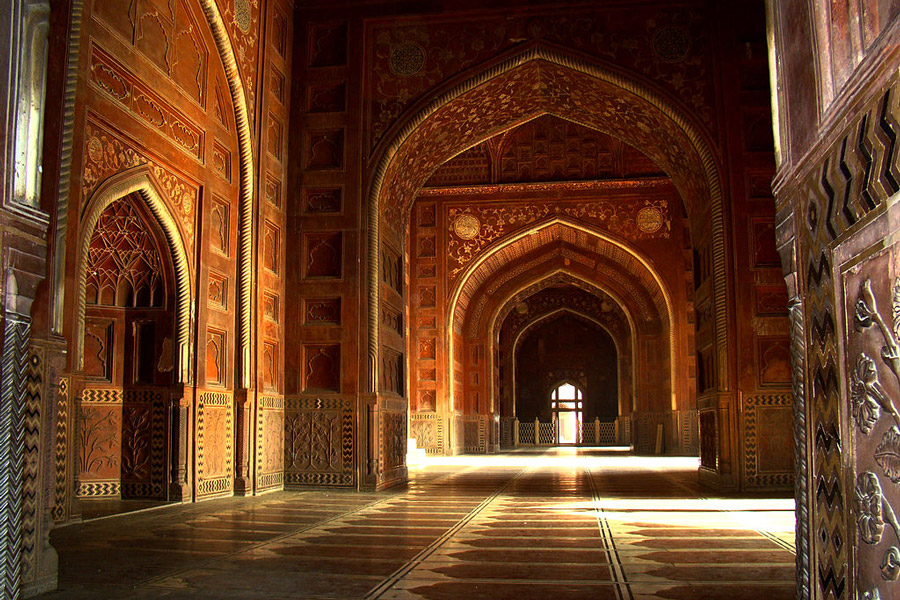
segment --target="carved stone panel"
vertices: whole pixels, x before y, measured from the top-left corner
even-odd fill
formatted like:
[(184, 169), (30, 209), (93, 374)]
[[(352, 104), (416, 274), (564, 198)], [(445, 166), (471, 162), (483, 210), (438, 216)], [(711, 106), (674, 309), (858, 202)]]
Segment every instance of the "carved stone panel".
[(213, 250), (225, 256), (230, 255), (230, 208), (227, 202), (223, 199), (218, 197), (213, 197), (210, 213), (210, 245)]
[(233, 450), (234, 446), (233, 405), (231, 394), (226, 392), (201, 392), (197, 406), (196, 427), (197, 450), (196, 454), (197, 470), (196, 493), (198, 497), (216, 496), (230, 493), (233, 488)]
[(280, 274), (281, 259), (280, 261), (281, 232), (279, 228), (272, 223), (266, 220), (263, 235), (263, 264), (266, 269), (275, 274)]
[(786, 337), (776, 336), (760, 336), (757, 341), (759, 383), (760, 387), (773, 386), (786, 386), (790, 384), (791, 380), (790, 340)]
[(404, 395), (405, 380), (404, 367), (404, 358), (403, 354), (387, 347), (382, 349), (382, 362), (380, 372), (382, 391), (390, 392), (399, 395)]
[(211, 329), (207, 332), (206, 341), (206, 381), (207, 385), (220, 386), (224, 386), (226, 382), (226, 361), (227, 349), (225, 344), (226, 336), (225, 332)]
[(166, 487), (167, 431), (167, 411), (165, 389), (139, 389), (135, 390), (125, 390), (122, 415), (121, 474), (123, 498), (150, 498), (165, 499), (167, 491)]
[(220, 310), (228, 310), (228, 278), (223, 274), (210, 270), (208, 285), (208, 305), (212, 308)]
[(79, 408), (77, 448), (78, 461), (76, 467), (78, 485), (76, 489), (76, 497), (117, 497), (121, 495), (122, 409), (123, 395), (121, 389), (98, 388), (86, 388), (82, 395)]
[(340, 66), (346, 64), (347, 58), (347, 23), (338, 23), (336, 24), (317, 24), (310, 27), (308, 38), (309, 42), (308, 55), (308, 64), (312, 67), (325, 67)]
[(313, 113), (341, 112), (345, 110), (346, 88), (344, 82), (330, 84), (326, 83), (319, 83), (309, 85), (307, 93), (307, 100), (308, 112)]
[(789, 487), (793, 481), (793, 434), (792, 411), (793, 397), (789, 394), (776, 394), (768, 396), (753, 396), (744, 399), (744, 476), (747, 487)]
[(382, 281), (399, 294), (403, 295), (403, 261), (402, 256), (386, 245), (382, 245), (381, 268), (381, 273)]
[(432, 413), (425, 414), (416, 412), (410, 412), (410, 437), (415, 439), (417, 448), (424, 449), (427, 455), (434, 455), (438, 456), (443, 455), (445, 443), (444, 426), (444, 419), (443, 415)]
[(100, 381), (112, 382), (113, 372), (113, 359), (115, 355), (114, 344), (114, 323), (111, 319), (87, 318), (85, 323), (84, 340), (84, 372), (86, 377)]
[(279, 301), (279, 297), (276, 293), (267, 291), (263, 294), (262, 311), (265, 319), (276, 323), (280, 322)]
[(285, 405), (284, 434), (284, 465), (286, 485), (297, 484), (348, 486), (354, 484), (354, 436), (353, 413), (350, 401), (341, 399), (301, 398), (287, 398)]
[(309, 298), (303, 300), (303, 325), (340, 325), (341, 321), (341, 298)]
[(859, 590), (880, 588), (882, 598), (896, 596), (896, 569), (885, 568), (898, 561), (890, 556), (900, 544), (900, 532), (895, 512), (900, 506), (900, 402), (900, 253), (897, 244), (872, 254), (857, 264), (852, 260), (842, 268), (841, 281), (844, 298), (843, 316), (846, 339), (845, 363), (847, 408), (850, 416), (850, 438), (853, 450), (857, 520), (857, 573)]
[(309, 170), (335, 170), (342, 169), (344, 164), (344, 130), (333, 130), (315, 131), (308, 133), (306, 137), (305, 160), (305, 167)]
[(285, 404), (283, 398), (275, 396), (260, 396), (257, 402), (258, 413), (257, 424), (257, 491), (281, 487), (284, 480), (284, 462)]
[(302, 212), (305, 214), (325, 214), (340, 213), (342, 202), (342, 190), (338, 187), (330, 187), (328, 188), (307, 188), (303, 190), (303, 197)]
[(263, 378), (263, 390), (270, 392), (277, 391), (278, 387), (279, 357), (277, 342), (267, 341), (263, 343), (262, 361), (261, 368)]

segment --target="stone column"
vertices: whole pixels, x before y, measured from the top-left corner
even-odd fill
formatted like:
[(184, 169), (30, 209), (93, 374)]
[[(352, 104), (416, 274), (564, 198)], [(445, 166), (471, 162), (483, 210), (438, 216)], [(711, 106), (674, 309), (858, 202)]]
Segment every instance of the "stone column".
[(254, 394), (252, 390), (242, 389), (236, 389), (234, 395), (234, 406), (236, 426), (235, 439), (235, 473), (234, 490), (235, 494), (244, 496), (253, 494), (253, 474), (251, 470), (253, 446), (253, 428), (252, 423), (254, 399)]
[(178, 385), (173, 387), (170, 396), (170, 469), (169, 500), (186, 502), (191, 500), (191, 483), (189, 479), (189, 464), (190, 458), (191, 428), (190, 424), (191, 414), (191, 398), (186, 396), (184, 386)]

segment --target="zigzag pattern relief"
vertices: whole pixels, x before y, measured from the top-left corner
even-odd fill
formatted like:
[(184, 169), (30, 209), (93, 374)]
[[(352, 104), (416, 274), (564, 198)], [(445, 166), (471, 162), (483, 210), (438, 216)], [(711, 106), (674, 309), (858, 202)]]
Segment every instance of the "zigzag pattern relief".
[(39, 523), (38, 507), (40, 500), (40, 468), (41, 454), (40, 441), (42, 373), (42, 362), (38, 353), (32, 353), (28, 360), (28, 367), (26, 371), (24, 394), (25, 417), (24, 422), (24, 450), (25, 454), (23, 488), (23, 543), (22, 578), (26, 581), (30, 580), (34, 571)]
[(4, 337), (0, 385), (0, 395), (4, 400), (0, 405), (0, 514), (0, 583), (5, 598), (17, 598), (21, 584), (21, 571), (23, 548), (23, 487), (25, 430), (24, 426), (25, 410), (24, 403), (30, 321), (17, 315), (6, 313), (5, 318)]
[(55, 452), (54, 460), (56, 480), (55, 485), (54, 504), (52, 510), (53, 519), (58, 522), (64, 520), (66, 516), (67, 487), (66, 483), (67, 471), (68, 404), (68, 378), (60, 378), (57, 394), (57, 424)]

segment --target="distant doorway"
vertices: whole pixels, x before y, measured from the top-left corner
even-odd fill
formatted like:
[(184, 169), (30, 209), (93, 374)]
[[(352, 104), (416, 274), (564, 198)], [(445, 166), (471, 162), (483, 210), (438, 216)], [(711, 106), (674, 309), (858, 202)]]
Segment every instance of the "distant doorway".
[(551, 396), (551, 411), (556, 434), (557, 444), (581, 444), (581, 426), (583, 419), (583, 395), (580, 389), (569, 383), (564, 383), (553, 390)]

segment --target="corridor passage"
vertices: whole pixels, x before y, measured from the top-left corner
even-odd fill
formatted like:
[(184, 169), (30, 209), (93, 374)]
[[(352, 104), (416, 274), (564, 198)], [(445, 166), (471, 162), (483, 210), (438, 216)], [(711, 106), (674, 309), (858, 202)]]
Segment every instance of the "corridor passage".
[(697, 459), (640, 457), (608, 450), (556, 449), (542, 451), (432, 459), (424, 467), (412, 468), (409, 488), (370, 494), (319, 491), (285, 492), (255, 498), (229, 499), (170, 507), (91, 521), (58, 530), (51, 537), (60, 554), (60, 591), (41, 598), (65, 599), (162, 598), (242, 599), (363, 598), (446, 600), (512, 599), (516, 600), (588, 598), (597, 600), (641, 598), (773, 600), (794, 598), (793, 501), (786, 499), (714, 498), (696, 485)]

